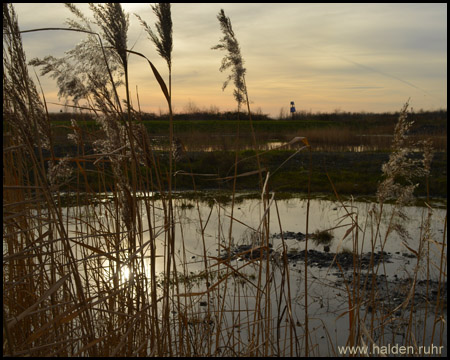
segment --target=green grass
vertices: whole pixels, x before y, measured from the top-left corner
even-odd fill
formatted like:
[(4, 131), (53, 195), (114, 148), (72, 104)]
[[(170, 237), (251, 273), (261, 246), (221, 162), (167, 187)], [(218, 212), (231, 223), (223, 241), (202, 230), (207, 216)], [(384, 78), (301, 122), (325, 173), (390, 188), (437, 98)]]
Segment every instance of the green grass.
[[(354, 153), (350, 152), (312, 152), (313, 166), (313, 171), (311, 175), (311, 192), (316, 193), (325, 193), (333, 191), (327, 176), (331, 178), (338, 192), (343, 195), (366, 196), (374, 196), (378, 186), (382, 179), (381, 166), (388, 158), (389, 153), (381, 152)], [(235, 157), (235, 153), (231, 151), (215, 151), (213, 152), (187, 152), (182, 159), (175, 164), (174, 170), (198, 174), (214, 174), (218, 176), (195, 176), (196, 190), (202, 190), (221, 189), (225, 191), (232, 191), (232, 180), (214, 180), (232, 175)], [(271, 151), (261, 156), (261, 166), (268, 169), (273, 174), (270, 182), (270, 190), (277, 193), (306, 192), (308, 184), (307, 159), (303, 153), (297, 154), (275, 173), (273, 173), (294, 151)], [(447, 158), (446, 153), (436, 153), (431, 166), (430, 187), (430, 196), (437, 198), (445, 198), (447, 194)], [(254, 151), (247, 150), (239, 152), (238, 174), (253, 171), (256, 164)], [(236, 189), (240, 191), (257, 190), (257, 174), (236, 179)], [(192, 176), (178, 175), (174, 179), (174, 189), (187, 191), (192, 190)], [(97, 191), (97, 176), (91, 163), (86, 163), (86, 175), (91, 188)], [(114, 184), (114, 177), (109, 165), (105, 164), (104, 180), (107, 188), (111, 189)], [(168, 169), (167, 155), (159, 151), (159, 170), (164, 174)], [(426, 197), (426, 188), (424, 179), (418, 179), (418, 187), (415, 192), (418, 197)], [(75, 178), (72, 183), (64, 185), (61, 190), (67, 191), (86, 190), (77, 188)], [(152, 175), (152, 179), (156, 178), (156, 170), (141, 166), (138, 170), (143, 176), (149, 171)]]
[[(254, 122), (255, 131), (261, 130), (265, 128), (282, 127), (309, 128), (314, 127), (323, 128), (329, 126), (344, 126), (353, 129), (364, 129), (368, 130), (383, 127), (392, 129), (398, 118), (398, 113), (351, 113), (344, 112), (340, 113), (305, 113), (297, 114), (294, 118), (280, 119), (270, 118), (266, 115), (260, 114), (252, 114), (252, 118)], [(211, 127), (209, 131), (214, 130), (214, 124), (223, 124), (228, 123), (230, 128), (235, 129), (237, 122), (237, 112), (218, 112), (197, 112), (174, 114), (174, 125), (183, 126), (182, 124), (190, 123), (200, 126), (208, 124)], [(437, 111), (427, 111), (416, 113), (410, 115), (415, 122), (413, 129), (414, 132), (419, 132), (430, 134), (441, 134), (447, 131), (447, 110), (439, 110)], [(76, 114), (68, 113), (51, 113), (50, 118), (53, 123), (61, 125), (67, 124), (71, 118), (85, 121), (86, 126), (95, 126), (95, 121), (88, 115), (81, 116)], [(166, 126), (169, 119), (168, 115), (157, 115), (149, 113), (143, 113), (140, 115), (144, 124), (155, 129)], [(241, 124), (248, 120), (248, 115), (242, 112), (239, 116), (241, 120)]]

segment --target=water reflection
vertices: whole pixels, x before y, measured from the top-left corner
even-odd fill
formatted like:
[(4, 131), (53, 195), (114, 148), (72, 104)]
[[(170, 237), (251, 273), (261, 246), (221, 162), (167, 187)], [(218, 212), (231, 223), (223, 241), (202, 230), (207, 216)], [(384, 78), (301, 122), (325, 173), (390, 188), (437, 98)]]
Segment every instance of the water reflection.
[[(293, 238), (283, 239), (275, 235), (288, 232), (306, 233), (307, 199), (295, 198), (274, 202), (266, 216), (269, 220), (268, 234), (271, 245), (271, 260), (262, 272), (259, 264), (267, 258), (253, 259), (242, 255), (227, 259), (227, 254), (233, 248), (245, 245), (257, 246), (261, 238), (257, 230), (266, 211), (260, 199), (244, 199), (231, 208), (231, 204), (221, 204), (217, 201), (207, 202), (179, 198), (174, 200), (175, 218), (175, 272), (170, 273), (172, 287), (175, 283), (182, 296), (170, 315), (175, 320), (183, 309), (189, 308), (186, 331), (192, 335), (214, 333), (218, 320), (211, 315), (221, 309), (227, 328), (235, 329), (239, 342), (235, 349), (245, 345), (242, 341), (251, 335), (256, 318), (253, 311), (258, 305), (258, 280), (262, 278), (271, 299), (261, 307), (269, 314), (279, 314), (280, 306), (290, 306), (291, 318), (300, 334), (305, 332), (305, 275), (308, 275), (308, 307), (310, 334), (318, 345), (315, 354), (331, 355), (329, 333), (333, 334), (332, 344), (344, 345), (348, 338), (348, 307), (347, 285), (352, 284), (352, 268), (341, 270), (335, 265), (322, 266), (320, 261), (311, 261), (306, 269), (302, 260), (290, 260), (288, 266), (289, 274), (288, 282), (291, 290), (289, 299), (283, 297), (287, 287), (283, 257), (285, 253), (302, 253), (307, 242)], [(334, 201), (315, 199), (310, 202), (308, 232), (328, 230), (335, 236), (328, 249), (331, 254), (343, 253), (357, 247), (359, 254), (385, 252), (389, 257), (376, 276), (378, 297), (394, 295), (391, 300), (408, 294), (409, 280), (414, 273), (418, 261), (409, 249), (417, 250), (423, 237), (427, 208), (411, 206), (403, 209), (404, 215), (393, 224), (398, 227), (400, 221), (409, 234), (406, 240), (401, 233), (390, 230), (394, 206), (386, 204), (383, 210), (383, 220), (378, 228), (379, 209), (376, 204), (355, 201), (342, 204)], [(165, 269), (167, 262), (167, 237), (163, 201), (144, 194), (138, 204), (142, 230), (137, 239), (135, 253), (130, 252), (126, 229), (120, 218), (114, 218), (114, 201), (105, 201), (77, 209), (67, 208), (66, 213), (69, 223), (69, 235), (78, 242), (87, 241), (86, 246), (76, 246), (78, 260), (95, 259), (96, 271), (104, 271), (103, 277), (109, 280), (107, 291), (116, 286), (123, 286), (133, 282), (132, 266), (137, 276), (145, 276), (147, 282), (151, 277), (151, 265), (156, 267), (159, 297), (168, 279)], [(427, 244), (431, 259), (439, 259), (446, 209), (434, 209), (427, 234), (430, 240)], [(280, 332), (282, 341), (296, 341), (286, 320), (277, 323), (275, 317), (271, 329)], [(431, 266), (418, 274), (417, 288), (424, 277), (435, 280), (440, 276), (438, 268)], [(363, 316), (372, 316), (370, 302), (361, 299), (357, 311)], [(355, 281), (355, 289), (368, 299), (371, 291)], [(324, 246), (309, 240), (308, 248), (324, 254)], [(152, 265), (149, 253), (154, 238), (156, 256)], [(433, 327), (434, 315), (429, 309), (427, 328)], [(393, 334), (402, 332), (397, 327), (388, 334), (400, 342)], [(220, 299), (220, 293), (227, 286), (227, 298)], [(398, 327), (401, 313), (391, 323)], [(362, 280), (371, 272), (362, 271)], [(114, 261), (118, 253), (121, 261)], [(399, 291), (405, 286), (405, 294)], [(418, 312), (416, 316), (426, 316)], [(80, 233), (85, 235), (79, 240)]]
[[(359, 135), (349, 142), (331, 142), (327, 140), (315, 139), (314, 146), (314, 151), (342, 151), (359, 152), (383, 150), (390, 148), (392, 135)], [(224, 151), (233, 150), (236, 146), (234, 136), (224, 136), (220, 140), (209, 143), (204, 139), (200, 142), (193, 142), (189, 141), (183, 144), (185, 151), (199, 151), (203, 152)], [(298, 149), (298, 145), (289, 145), (289, 140), (275, 140), (260, 141), (255, 147), (261, 151), (267, 151), (279, 149), (290, 150)], [(155, 138), (152, 144), (153, 150), (164, 151), (169, 151), (169, 146), (167, 139)], [(254, 150), (255, 146), (250, 138), (239, 143), (239, 150)], [(386, 139), (382, 143), (376, 138)]]
[[(342, 204), (326, 200), (315, 199), (310, 202), (309, 233), (329, 230), (334, 239), (329, 246), (329, 252), (334, 253), (351, 250), (356, 232), (349, 232), (357, 218), (359, 228), (358, 239), (358, 248), (360, 252), (382, 251), (399, 256), (410, 252), (405, 245), (414, 249), (418, 248), (427, 212), (426, 208), (411, 206), (403, 208), (404, 218), (400, 219), (391, 216), (397, 211), (393, 205), (384, 204), (383, 219), (375, 234), (374, 230), (377, 226), (377, 206), (371, 203), (357, 202)], [(232, 213), (230, 204), (225, 205), (202, 202), (198, 203), (184, 199), (175, 199), (174, 204), (175, 210), (175, 249), (177, 256), (178, 266), (188, 266), (190, 270), (197, 271), (204, 266), (202, 260), (204, 256), (221, 257), (227, 247), (255, 243), (255, 230), (259, 227), (264, 210), (260, 200), (250, 199), (244, 200), (235, 206)], [(69, 235), (75, 239), (79, 233), (92, 240), (91, 245), (101, 253), (112, 254), (119, 250), (121, 257), (128, 255), (126, 229), (122, 223), (110, 215), (113, 203), (106, 200), (94, 206), (90, 205), (80, 208), (67, 208), (67, 216), (69, 220)], [(305, 247), (305, 241), (289, 238), (282, 240), (280, 236), (274, 236), (283, 232), (306, 233), (306, 221), (307, 203), (306, 199), (294, 198), (277, 202), (278, 214), (273, 207), (270, 214), (269, 231), (273, 249), (278, 252), (285, 244), (290, 251), (302, 251)], [(137, 248), (142, 252), (142, 258), (149, 257), (150, 231), (154, 233), (157, 257), (155, 261), (157, 272), (164, 271), (164, 252), (167, 246), (167, 237), (164, 230), (165, 222), (162, 200), (152, 200), (151, 214), (148, 215), (141, 199), (139, 206), (143, 232), (137, 237)], [(442, 237), (445, 209), (434, 209), (429, 231), (432, 237)], [(308, 249), (323, 251), (324, 246), (309, 240)], [(121, 278), (127, 280), (130, 272), (128, 265), (123, 265)], [(78, 256), (85, 256), (89, 248), (78, 248)], [(401, 224), (406, 232), (403, 233), (393, 231)], [(152, 219), (152, 228), (149, 227), (148, 218)], [(403, 238), (407, 232), (408, 238)], [(279, 216), (281, 224), (277, 221)]]
[(122, 282), (127, 281), (130, 279), (130, 270), (128, 266), (123, 266), (120, 271), (121, 275), (121, 278)]

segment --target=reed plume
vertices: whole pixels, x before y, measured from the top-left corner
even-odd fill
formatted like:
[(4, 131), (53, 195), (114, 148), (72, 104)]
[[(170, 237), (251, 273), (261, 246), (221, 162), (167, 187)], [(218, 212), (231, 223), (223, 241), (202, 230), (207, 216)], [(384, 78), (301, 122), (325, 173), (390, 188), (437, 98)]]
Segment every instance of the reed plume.
[[(245, 77), (246, 70), (243, 65), (244, 61), (240, 51), (240, 47), (232, 27), (230, 18), (226, 16), (224, 11), (222, 8), (217, 16), (223, 36), (219, 41), (218, 45), (212, 47), (213, 50), (221, 50), (226, 51), (226, 54), (224, 55), (220, 69), (221, 72), (231, 68), (231, 73), (223, 84), (222, 90), (225, 90), (231, 80), (233, 80), (235, 87), (233, 93), (238, 105), (238, 116), (242, 102), (246, 104), (248, 113), (253, 145), (254, 149), (257, 149), (257, 143), (253, 123)], [(263, 190), (263, 180), (261, 170), (261, 165), (259, 155), (257, 150), (256, 155), (256, 160), (259, 173), (259, 181), (260, 189)]]
[[(56, 80), (58, 88), (58, 97), (68, 103), (73, 102), (76, 107), (84, 99), (93, 108), (99, 109), (102, 113), (114, 113), (118, 111), (120, 102), (116, 89), (123, 85), (124, 67), (114, 46), (103, 47), (99, 40), (99, 36), (92, 25), (96, 25), (101, 28), (107, 26), (102, 22), (92, 22), (73, 4), (64, 4), (76, 18), (65, 20), (70, 30), (83, 32), (88, 35), (72, 49), (65, 52), (64, 56), (59, 58), (52, 56), (47, 56), (43, 58), (35, 58), (30, 61), (30, 65), (41, 67), (41, 75), (49, 75)], [(117, 49), (123, 49), (123, 39), (126, 35), (117, 35)], [(111, 34), (108, 38), (103, 39), (108, 43), (114, 43), (114, 38)], [(107, 36), (111, 32), (105, 30), (103, 35)], [(95, 11), (100, 11), (94, 6)]]
[(15, 119), (15, 124), (19, 131), (12, 133), (20, 137), (19, 142), (25, 144), (31, 144), (38, 148), (50, 149), (50, 127), (46, 117), (44, 105), (40, 99), (37, 89), (28, 72), (25, 53), (23, 49), (21, 36), (16, 14), (14, 8), (11, 4), (3, 3), (3, 40), (4, 44), (3, 57), (3, 97), (4, 101), (3, 112), (4, 118), (12, 115)]
[(224, 10), (222, 8), (217, 17), (219, 21), (223, 36), (218, 45), (211, 48), (221, 50), (228, 52), (223, 57), (221, 66), (219, 70), (222, 72), (230, 68), (231, 68), (231, 73), (227, 78), (223, 84), (222, 89), (223, 91), (227, 87), (230, 81), (234, 81), (235, 88), (233, 94), (238, 104), (238, 109), (245, 100), (243, 95), (247, 95), (247, 91), (245, 83), (245, 76), (246, 70), (243, 65), (244, 61), (241, 54), (239, 43), (235, 36), (230, 19), (225, 14)]
[(155, 25), (157, 30), (157, 34), (155, 34), (149, 25), (137, 14), (135, 15), (139, 20), (147, 32), (151, 41), (154, 43), (160, 56), (166, 60), (170, 72), (172, 63), (172, 55), (173, 45), (172, 34), (171, 3), (160, 3), (155, 5), (151, 5), (153, 11), (157, 17), (158, 21)]
[(408, 133), (414, 121), (408, 120), (408, 110), (409, 102), (406, 102), (401, 111), (395, 128), (392, 146), (392, 153), (390, 154), (388, 162), (382, 165), (382, 170), (384, 179), (380, 184), (377, 191), (378, 202), (382, 203), (390, 199), (395, 199), (398, 205), (410, 204), (413, 199), (413, 194), (414, 190), (418, 185), (415, 181), (417, 177), (426, 175), (423, 166), (423, 162), (411, 157), (413, 150), (412, 146), (408, 144)]
[(121, 3), (107, 3), (103, 5), (100, 4), (96, 5), (91, 3), (89, 5), (97, 24), (101, 29), (105, 40), (110, 44), (113, 49), (115, 50), (125, 68), (127, 64), (127, 33), (129, 25), (129, 18), (128, 14), (125, 14), (120, 4)]

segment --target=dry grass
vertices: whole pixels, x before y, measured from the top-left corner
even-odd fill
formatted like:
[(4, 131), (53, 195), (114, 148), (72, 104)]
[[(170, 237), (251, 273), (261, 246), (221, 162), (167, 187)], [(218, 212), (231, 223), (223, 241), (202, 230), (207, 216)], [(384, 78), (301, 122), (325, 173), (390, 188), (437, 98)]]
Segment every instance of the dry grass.
[[(156, 153), (137, 111), (130, 106), (126, 54), (138, 54), (127, 50), (126, 38), (127, 18), (118, 4), (94, 7), (98, 25), (109, 43), (108, 49), (98, 45), (93, 29), (86, 30), (81, 23), (71, 22), (72, 29), (88, 31), (88, 40), (83, 46), (101, 55), (96, 67), (99, 75), (66, 90), (67, 94), (86, 96), (105, 136), (96, 140), (95, 153), (88, 153), (74, 121), (72, 140), (77, 142), (77, 152), (58, 162), (52, 154), (52, 131), (45, 106), (28, 74), (20, 34), (12, 5), (4, 5), (4, 66), (3, 223), (3, 354), (9, 356), (286, 356), (317, 355), (320, 350), (315, 342), (315, 330), (307, 324), (314, 319), (310, 311), (308, 264), (305, 260), (303, 312), (294, 312), (294, 297), (285, 242), (283, 255), (274, 262), (268, 256), (261, 260), (251, 257), (235, 266), (225, 259), (207, 254), (205, 228), (213, 213), (219, 220), (219, 249), (230, 252), (234, 244), (231, 228), (239, 222), (233, 211), (235, 206), (234, 195), (231, 207), (231, 221), (226, 225), (223, 207), (217, 202), (206, 216), (201, 213), (199, 200), (194, 201), (198, 216), (198, 250), (202, 255), (201, 271), (194, 276), (188, 268), (189, 250), (185, 248), (183, 216), (186, 204), (174, 201), (172, 175), (176, 170), (176, 161), (166, 170), (162, 170)], [(397, 218), (401, 215), (401, 204), (390, 214), (391, 224), (385, 234), (380, 233), (383, 204), (373, 207), (371, 223), (360, 224), (351, 207), (347, 207), (349, 223), (347, 234), (353, 241), (354, 268), (352, 278), (345, 278), (349, 307), (340, 315), (349, 317), (348, 345), (372, 342), (382, 345), (389, 342), (384, 329), (394, 320), (396, 309), (385, 312), (385, 304), (378, 297), (373, 275), (385, 271), (383, 263), (373, 263), (367, 272), (358, 265), (358, 239), (362, 236), (374, 246), (381, 240), (385, 245), (393, 228), (399, 230)], [(410, 250), (417, 253), (417, 264), (412, 283), (413, 288), (420, 270), (438, 266), (440, 285), (446, 282), (446, 232), (441, 240), (433, 238), (425, 216), (422, 228), (420, 248)], [(260, 165), (255, 173), (261, 174), (260, 227), (250, 229), (253, 253), (269, 251), (269, 217), (278, 218), (279, 232), (283, 233), (279, 212), (270, 189), (270, 173), (263, 179)], [(425, 332), (417, 336), (413, 297), (407, 297), (402, 305), (409, 313), (405, 344), (425, 344)], [(445, 304), (439, 300), (426, 310), (435, 314), (432, 339), (436, 344), (443, 341)], [(72, 179), (76, 179), (78, 189), (85, 188), (86, 192), (75, 192), (71, 207), (63, 206), (60, 188)], [(154, 66), (148, 62), (171, 108), (171, 92)], [(96, 187), (109, 195), (109, 202), (100, 193), (92, 191), (86, 174), (93, 171), (97, 178)], [(126, 97), (124, 110), (116, 88), (121, 75), (125, 77)], [(81, 66), (65, 74), (79, 80)], [(431, 251), (439, 249), (439, 262), (432, 263)], [(106, 174), (114, 176), (114, 186), (106, 187)], [(332, 355), (338, 355), (332, 337), (328, 337)], [(81, 22), (85, 17), (72, 6), (71, 10)], [(59, 70), (51, 58), (48, 63), (50, 72)], [(248, 104), (247, 88), (239, 99)], [(233, 179), (235, 185), (239, 177), (236, 164)], [(80, 57), (80, 64), (91, 59)], [(195, 175), (191, 177), (195, 192)]]
[[(388, 133), (381, 133), (376, 129), (369, 131), (359, 132), (347, 127), (335, 127), (331, 128), (304, 129), (297, 131), (297, 135), (306, 137), (310, 142), (315, 144), (311, 151), (327, 151), (331, 152), (342, 151), (390, 151), (392, 143), (393, 136)], [(231, 151), (235, 148), (236, 134), (224, 132), (214, 131), (214, 125), (211, 125), (211, 132), (209, 133), (196, 129), (194, 125), (191, 130), (179, 132), (178, 136), (182, 141), (188, 151), (206, 151), (210, 150), (219, 151)], [(292, 131), (285, 131), (279, 130), (276, 132), (256, 129), (257, 138), (256, 149), (263, 151), (289, 142), (293, 137)], [(441, 136), (431, 136), (435, 150), (445, 152), (447, 148), (446, 135)], [(241, 131), (239, 142), (242, 149), (254, 149), (253, 139), (250, 133), (243, 134)], [(408, 140), (412, 143), (418, 143), (430, 138), (426, 135), (411, 135)]]

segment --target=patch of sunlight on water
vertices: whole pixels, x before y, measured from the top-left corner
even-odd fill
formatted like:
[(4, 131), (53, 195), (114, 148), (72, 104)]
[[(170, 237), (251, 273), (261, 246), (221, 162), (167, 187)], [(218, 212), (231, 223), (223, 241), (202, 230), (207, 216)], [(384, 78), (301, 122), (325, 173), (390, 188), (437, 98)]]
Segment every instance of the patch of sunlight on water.
[(128, 281), (130, 278), (130, 270), (128, 266), (123, 266), (121, 269), (121, 278), (123, 282)]

